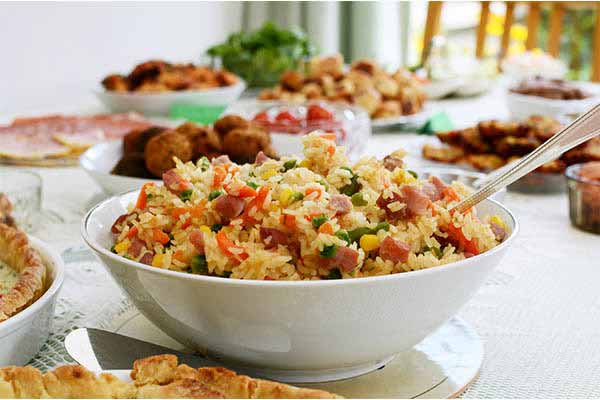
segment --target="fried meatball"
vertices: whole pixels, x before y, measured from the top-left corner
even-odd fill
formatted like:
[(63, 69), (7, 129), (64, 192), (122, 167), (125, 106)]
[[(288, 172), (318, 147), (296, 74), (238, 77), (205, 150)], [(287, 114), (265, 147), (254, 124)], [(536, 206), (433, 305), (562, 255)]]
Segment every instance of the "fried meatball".
[(285, 89), (290, 91), (297, 92), (301, 90), (303, 86), (304, 80), (304, 76), (300, 72), (294, 71), (286, 71), (281, 75), (280, 82), (281, 86)]
[(270, 145), (271, 145), (270, 136), (264, 130), (254, 127), (250, 128), (238, 128), (231, 130), (224, 136), (222, 146), (223, 152), (229, 155), (232, 160), (239, 163), (253, 162), (260, 150), (268, 154), (271, 152)]
[(332, 78), (337, 79), (343, 75), (343, 59), (340, 53), (335, 55), (324, 57), (315, 57), (311, 59), (309, 64), (310, 76), (317, 77), (323, 75), (330, 75)]
[(381, 95), (377, 90), (371, 89), (372, 90), (367, 90), (360, 92), (355, 96), (354, 100), (356, 104), (362, 107), (367, 111), (369, 115), (373, 114), (381, 104)]
[(157, 177), (161, 177), (163, 173), (175, 167), (174, 156), (184, 162), (191, 161), (193, 154), (193, 150), (192, 145), (186, 136), (176, 131), (168, 130), (150, 139), (146, 145), (144, 153), (145, 157), (146, 166), (149, 171)]
[(187, 122), (174, 129), (178, 132), (186, 136), (192, 145), (193, 151), (192, 159), (197, 159), (204, 155), (210, 158), (217, 156), (221, 153), (221, 142), (219, 137), (214, 130), (209, 127), (200, 126), (191, 122)]
[(387, 100), (382, 102), (373, 115), (374, 118), (384, 118), (397, 116), (402, 114), (402, 110), (401, 105), (398, 101), (391, 100)]
[(433, 145), (429, 144), (424, 144), (422, 151), (423, 157), (430, 160), (449, 163), (454, 163), (458, 162), (463, 159), (465, 153), (461, 148), (453, 146), (447, 146), (437, 147)]
[(353, 70), (357, 70), (362, 71), (372, 76), (373, 76), (378, 72), (379, 68), (375, 61), (368, 59), (360, 59), (351, 64), (351, 69)]
[(230, 131), (237, 128), (247, 128), (250, 126), (250, 122), (238, 115), (231, 114), (223, 117), (216, 121), (213, 126), (218, 135), (222, 138)]
[(151, 127), (147, 129), (136, 130), (132, 131), (126, 135), (123, 139), (123, 150), (125, 155), (129, 154), (138, 153), (144, 153), (145, 146), (150, 139), (166, 130), (166, 128), (160, 127)]
[(108, 76), (102, 80), (102, 84), (104, 88), (110, 91), (123, 92), (127, 92), (129, 89), (129, 85), (125, 77), (117, 74), (113, 74)]
[(150, 173), (146, 167), (144, 153), (134, 153), (126, 154), (122, 157), (110, 173), (123, 176), (143, 178), (151, 179), (155, 177)]

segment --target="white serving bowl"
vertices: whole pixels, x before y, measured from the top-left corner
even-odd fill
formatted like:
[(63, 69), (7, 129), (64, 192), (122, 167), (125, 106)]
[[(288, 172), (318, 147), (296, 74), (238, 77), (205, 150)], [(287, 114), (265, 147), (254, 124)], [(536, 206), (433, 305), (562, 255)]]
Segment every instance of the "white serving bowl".
[(82, 236), (143, 315), (170, 336), (185, 345), (221, 360), (256, 369), (260, 375), (292, 382), (326, 381), (357, 375), (381, 366), (396, 354), (413, 347), (454, 315), (477, 291), (513, 242), (518, 230), (516, 219), (505, 207), (492, 200), (486, 200), (476, 207), (481, 216), (492, 214), (502, 217), (511, 232), (504, 242), (486, 253), (444, 266), (413, 272), (368, 278), (303, 282), (242, 280), (196, 275), (155, 268), (120, 257), (109, 250), (114, 243), (110, 229), (113, 223), (139, 195), (137, 191), (106, 199), (91, 209), (82, 221)]
[(123, 154), (123, 144), (122, 140), (117, 140), (103, 143), (93, 146), (80, 156), (80, 165), (89, 176), (107, 193), (113, 195), (139, 189), (144, 183), (153, 181), (158, 182), (161, 180), (155, 179), (148, 179), (124, 176), (112, 174), (111, 171), (121, 158)]
[(536, 115), (546, 116), (559, 119), (566, 117), (576, 116), (585, 112), (600, 102), (600, 97), (596, 94), (592, 97), (580, 100), (567, 100), (549, 99), (537, 96), (529, 95), (525, 95), (508, 91), (506, 95), (507, 106), (513, 118), (517, 120), (524, 120), (531, 116)]
[(236, 101), (245, 89), (247, 84), (241, 79), (237, 84), (229, 86), (211, 89), (176, 91), (154, 93), (142, 92), (121, 92), (109, 91), (102, 89), (95, 90), (94, 92), (101, 102), (113, 112), (121, 112), (136, 111), (144, 114), (164, 116), (169, 114), (173, 106), (179, 104), (188, 105), (211, 106), (227, 106)]
[(31, 305), (16, 315), (0, 323), (0, 367), (11, 365), (25, 365), (36, 355), (48, 338), (52, 323), (57, 295), (62, 285), (64, 278), (64, 264), (61, 257), (45, 243), (33, 237), (29, 237), (31, 245), (38, 250), (47, 268), (48, 284), (45, 293)]

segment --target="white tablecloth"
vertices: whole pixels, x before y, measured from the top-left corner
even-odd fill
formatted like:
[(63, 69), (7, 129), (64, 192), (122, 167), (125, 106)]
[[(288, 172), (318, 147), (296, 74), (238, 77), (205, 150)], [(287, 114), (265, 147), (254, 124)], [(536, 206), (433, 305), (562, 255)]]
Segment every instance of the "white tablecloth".
[[(519, 237), (498, 269), (480, 291), (460, 312), (460, 316), (472, 324), (484, 340), (486, 356), (480, 377), (465, 393), (464, 397), (600, 397), (600, 349), (600, 236), (580, 232), (569, 225), (567, 195), (525, 195), (508, 193), (505, 203), (517, 216), (521, 229)], [(107, 274), (97, 264), (85, 259), (78, 260), (78, 252), (70, 252), (67, 277), (57, 312), (58, 334), (37, 361), (39, 365), (48, 367), (65, 359), (60, 354), (60, 340), (68, 326), (101, 325), (126, 306), (126, 301)], [(82, 245), (79, 232), (80, 220), (86, 209), (102, 197), (99, 187), (78, 168), (36, 169), (44, 178), (44, 207), (60, 215), (61, 221), (47, 224), (36, 234), (61, 251)], [(507, 116), (497, 92), (486, 97), (440, 103), (460, 126), (485, 118)], [(423, 138), (414, 134), (386, 134), (375, 135), (365, 152), (381, 156), (400, 145), (414, 150)]]

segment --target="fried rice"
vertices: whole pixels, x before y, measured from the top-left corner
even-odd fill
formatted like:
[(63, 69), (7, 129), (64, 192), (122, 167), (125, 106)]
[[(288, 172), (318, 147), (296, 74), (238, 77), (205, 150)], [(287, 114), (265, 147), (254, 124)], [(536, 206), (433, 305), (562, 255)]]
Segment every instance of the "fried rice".
[(342, 147), (336, 147), (331, 136), (313, 133), (303, 138), (304, 159), (286, 157), (276, 161), (260, 154), (254, 164), (236, 165), (223, 156), (210, 161), (204, 158), (195, 163), (176, 163), (176, 168), (163, 175), (164, 185), (144, 184), (136, 203), (129, 206), (128, 213), (119, 217), (111, 229), (116, 241), (112, 251), (124, 257), (160, 268), (183, 272), (241, 279), (270, 280), (308, 280), (354, 278), (399, 273), (435, 267), (478, 255), (498, 245), (507, 236), (507, 227), (497, 215), (480, 221), (474, 209), (462, 214), (449, 212), (452, 206), (469, 193), (469, 189), (457, 182), (447, 185), (434, 176), (424, 181), (403, 167), (402, 152), (395, 152), (381, 161), (369, 156), (350, 166)]

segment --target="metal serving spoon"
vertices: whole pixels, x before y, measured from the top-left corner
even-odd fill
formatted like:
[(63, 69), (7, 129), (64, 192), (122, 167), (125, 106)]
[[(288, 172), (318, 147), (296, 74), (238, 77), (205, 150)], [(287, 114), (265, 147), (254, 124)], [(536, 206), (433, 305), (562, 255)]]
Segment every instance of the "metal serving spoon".
[(462, 201), (450, 210), (462, 212), (467, 210), (501, 189), (511, 184), (542, 165), (557, 158), (565, 152), (590, 139), (600, 133), (600, 103), (574, 121), (535, 150), (515, 163), (511, 163), (500, 170), (493, 173), (491, 177), (484, 179), (487, 181), (485, 185)]

